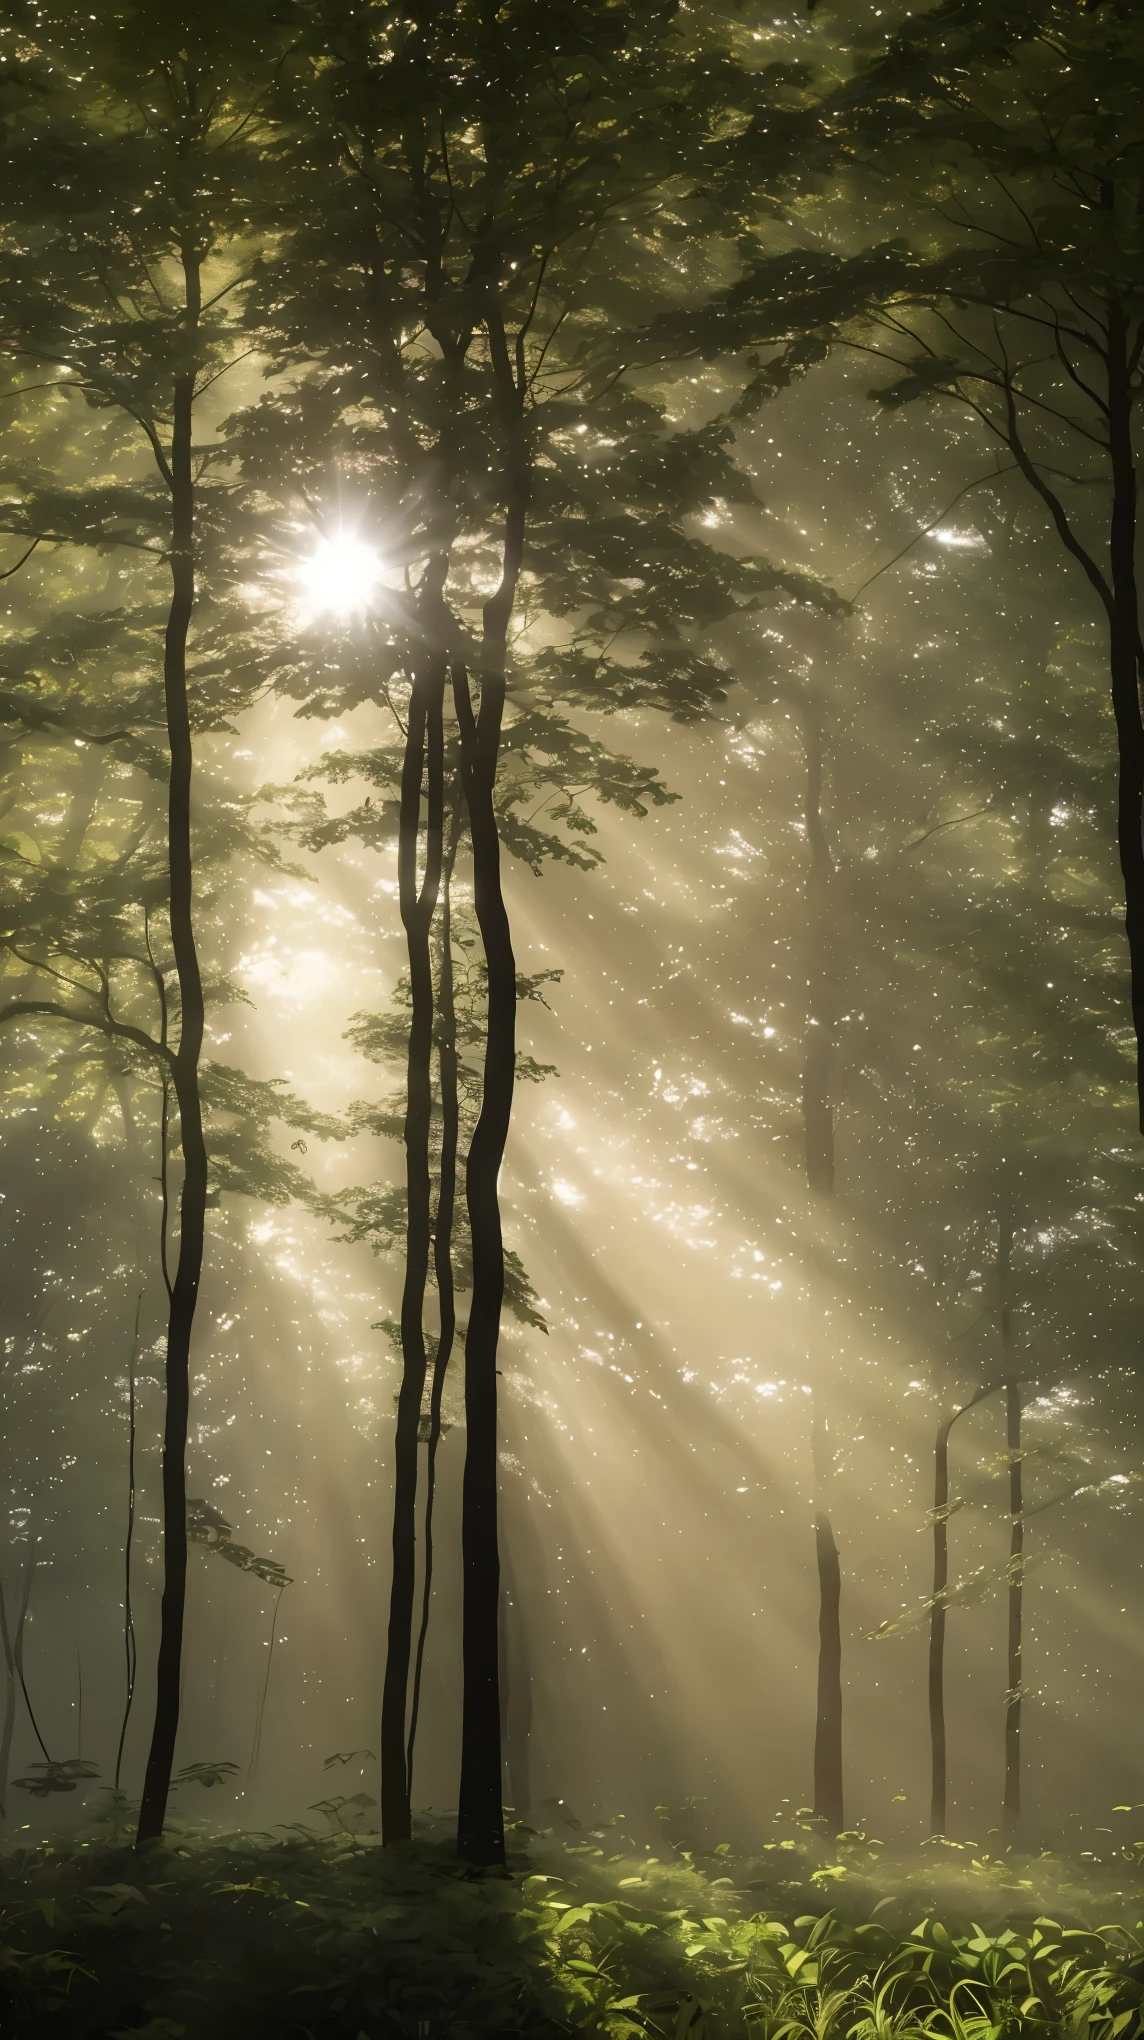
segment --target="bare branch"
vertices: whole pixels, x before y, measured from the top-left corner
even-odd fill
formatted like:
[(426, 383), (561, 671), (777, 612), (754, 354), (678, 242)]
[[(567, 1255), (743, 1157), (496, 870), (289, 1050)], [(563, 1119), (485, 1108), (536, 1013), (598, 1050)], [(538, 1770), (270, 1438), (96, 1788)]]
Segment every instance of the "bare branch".
[(996, 469), (966, 484), (939, 515), (915, 534), (903, 548), (865, 581), (850, 600), (854, 604), (872, 583), (895, 565), (925, 536), (943, 522), (965, 495), (974, 489), (1007, 473), (1015, 472), (1015, 466)]
[(105, 1033), (110, 1037), (128, 1040), (157, 1058), (166, 1067), (174, 1062), (170, 1052), (141, 1030), (99, 1015), (80, 1015), (53, 1000), (31, 1001), (17, 1000), (0, 1007), (0, 1026), (12, 1019), (39, 1017), (59, 1019), (73, 1025)]
[(5, 580), (15, 575), (32, 555), (36, 549), (44, 540), (40, 537), (36, 537), (14, 566), (0, 573), (0, 580)]
[(1100, 599), (1110, 620), (1114, 621), (1115, 605), (1111, 587), (1092, 556), (1075, 535), (1061, 500), (1048, 484), (1029, 455), (1020, 433), (1014, 396), (1010, 386), (1006, 385), (1007, 442), (1026, 479), (1046, 504), (1059, 535), (1067, 550), (1078, 560)]
[(992, 805), (988, 804), (965, 815), (957, 817), (935, 825), (915, 839), (901, 846), (898, 854), (904, 854), (917, 848), (931, 837), (944, 830), (958, 826), (985, 815), (997, 812)]

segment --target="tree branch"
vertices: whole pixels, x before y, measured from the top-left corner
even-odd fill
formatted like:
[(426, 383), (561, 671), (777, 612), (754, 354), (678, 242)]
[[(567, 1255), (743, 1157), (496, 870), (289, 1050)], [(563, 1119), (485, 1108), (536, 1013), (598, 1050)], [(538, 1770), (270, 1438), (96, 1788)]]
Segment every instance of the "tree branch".
[(127, 1040), (151, 1054), (165, 1067), (174, 1064), (170, 1050), (139, 1029), (106, 1016), (77, 1014), (57, 1002), (48, 1000), (36, 1001), (16, 1000), (0, 1008), (0, 1026), (11, 1019), (30, 1017), (45, 1017), (63, 1020), (75, 1026), (90, 1028), (104, 1033), (110, 1037)]
[(897, 564), (916, 543), (943, 522), (960, 500), (973, 489), (1004, 474), (1015, 471), (1015, 467), (996, 469), (964, 485), (942, 512), (913, 536), (903, 548), (865, 581), (850, 599), (852, 604), (857, 602), (862, 593), (882, 574)]

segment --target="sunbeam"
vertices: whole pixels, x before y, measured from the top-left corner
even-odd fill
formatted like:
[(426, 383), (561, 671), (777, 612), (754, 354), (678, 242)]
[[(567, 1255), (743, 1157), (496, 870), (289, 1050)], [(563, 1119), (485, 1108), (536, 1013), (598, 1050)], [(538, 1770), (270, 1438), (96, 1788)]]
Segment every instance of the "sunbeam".
[(0, 182), (0, 1479), (0, 2030), (18, 2040), (115, 2034), (598, 2040), (1144, 2033), (1143, 1561), (1144, 737), (1138, 681), (1144, 11), (1137, 1), (908, 0), (766, 9), (756, 0), (305, 0), (15, 2), (0, 12), (5, 177)]

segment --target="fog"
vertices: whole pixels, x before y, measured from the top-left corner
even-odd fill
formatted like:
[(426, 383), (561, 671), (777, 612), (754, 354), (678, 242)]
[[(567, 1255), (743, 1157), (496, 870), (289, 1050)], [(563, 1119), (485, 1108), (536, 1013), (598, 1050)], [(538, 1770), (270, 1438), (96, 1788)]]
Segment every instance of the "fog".
[[(660, 770), (675, 799), (640, 819), (589, 800), (599, 869), (510, 867), (506, 881), (519, 969), (563, 974), (522, 1011), (523, 1046), (554, 1073), (518, 1087), (501, 1189), (509, 1235), (535, 1289), (547, 1332), (507, 1320), (501, 1344), (502, 1707), (506, 1804), (533, 1827), (625, 1816), (637, 1834), (670, 1826), (746, 1848), (811, 1804), (818, 1630), (812, 1412), (829, 1426), (829, 1510), (840, 1557), (846, 1823), (903, 1845), (929, 1833), (926, 1649), (934, 1431), (940, 1412), (1000, 1375), (997, 1167), (1012, 1167), (1013, 1302), (1028, 1424), (1023, 1823), (1030, 1844), (1067, 1841), (1139, 1790), (1140, 1565), (1131, 1480), (1139, 1283), (1134, 1234), (1111, 1226), (1136, 1174), (1127, 1058), (1111, 1090), (1086, 1064), (1086, 1030), (1122, 1029), (1108, 712), (1094, 692), (1095, 620), (1040, 511), (1003, 482), (976, 492), (919, 538), (984, 459), (978, 428), (874, 412), (867, 364), (842, 357), (773, 403), (743, 448), (761, 506), (725, 514), (717, 543), (826, 575), (844, 595), (886, 566), (849, 614), (822, 619), (782, 603), (716, 635), (731, 681), (708, 722), (577, 712), (577, 725)], [(281, 1591), (192, 1541), (177, 1766), (232, 1763), (233, 1777), (177, 1793), (178, 1817), (228, 1826), (340, 1825), (331, 1795), (367, 1794), (344, 1818), (375, 1829), (399, 1353), (379, 1324), (398, 1315), (402, 1269), (312, 1210), (226, 1193), (212, 1211), (193, 1348), (188, 1487), (290, 1576)], [(99, 1766), (72, 1805), (9, 1793), (9, 1829), (23, 1836), (89, 1819), (113, 1773), (122, 1711), (128, 1371), (139, 1307), (134, 1587), (139, 1673), (122, 1768), (136, 1797), (150, 1730), (161, 1574), (159, 1455), (166, 1300), (154, 1256), (159, 1204), (154, 1096), (129, 1075), (95, 1078), (70, 1041), (7, 1032), (2, 1153), (8, 1622), (33, 1564), (21, 1674), (46, 1753)], [(354, 1014), (380, 1008), (405, 966), (393, 849), (351, 842), (255, 872), (233, 861), (212, 896), (205, 969), (247, 997), (215, 1009), (206, 1051), (337, 1115), (387, 1086), (345, 1037)], [(1003, 1406), (994, 1397), (954, 1431), (950, 1578), (986, 1584), (948, 1614), (949, 1834), (984, 1846), (1001, 1828), (1009, 1514)], [(435, 1586), (412, 1795), (419, 1812), (456, 1807), (461, 1685), (459, 1521), (464, 1432), (457, 1359), (440, 1447)], [(269, 699), (198, 745), (198, 801), (289, 783), (327, 749), (384, 741), (393, 726), (372, 706), (320, 725)], [(815, 944), (827, 940), (843, 991), (832, 1096), (838, 1164), (829, 1202), (807, 1196), (799, 1102)], [(802, 703), (810, 698), (825, 728), (822, 815), (838, 879), (826, 937), (809, 904)], [(362, 1134), (304, 1143), (318, 1191), (402, 1175), (401, 1146)], [(117, 796), (106, 751), (82, 753), (93, 814)], [(26, 1778), (41, 1749), (21, 1700), (9, 1776)], [(25, 623), (54, 600), (50, 566), (21, 582)], [(1056, 924), (1078, 899), (1086, 908), (1088, 961)], [(323, 613), (307, 625), (316, 641), (369, 629)], [(24, 739), (32, 775), (50, 772), (51, 740)], [(878, 1641), (870, 1633), (913, 1612), (915, 1626)]]

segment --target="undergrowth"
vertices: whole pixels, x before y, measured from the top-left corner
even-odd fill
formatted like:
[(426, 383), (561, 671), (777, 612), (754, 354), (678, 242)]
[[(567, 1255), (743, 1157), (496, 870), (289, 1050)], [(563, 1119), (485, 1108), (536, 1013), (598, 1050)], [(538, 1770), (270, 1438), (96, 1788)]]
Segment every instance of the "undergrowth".
[(1026, 2033), (1040, 2040), (1136, 2040), (1144, 2031), (1144, 1941), (1133, 1849), (1102, 1866), (941, 1852), (889, 1867), (861, 1835), (846, 1838), (826, 1855), (788, 1841), (750, 1858), (674, 1849), (664, 1860), (625, 1841), (615, 1826), (571, 1842), (520, 1834), (508, 1876), (474, 1875), (458, 1866), (447, 1842), (431, 1836), (393, 1852), (356, 1837), (183, 1835), (143, 1853), (80, 1839), (41, 1844), (0, 1859), (0, 2028), (9, 2040), (336, 2040), (488, 2040), (493, 2036), (604, 2036), (606, 2040), (990, 2040)]

